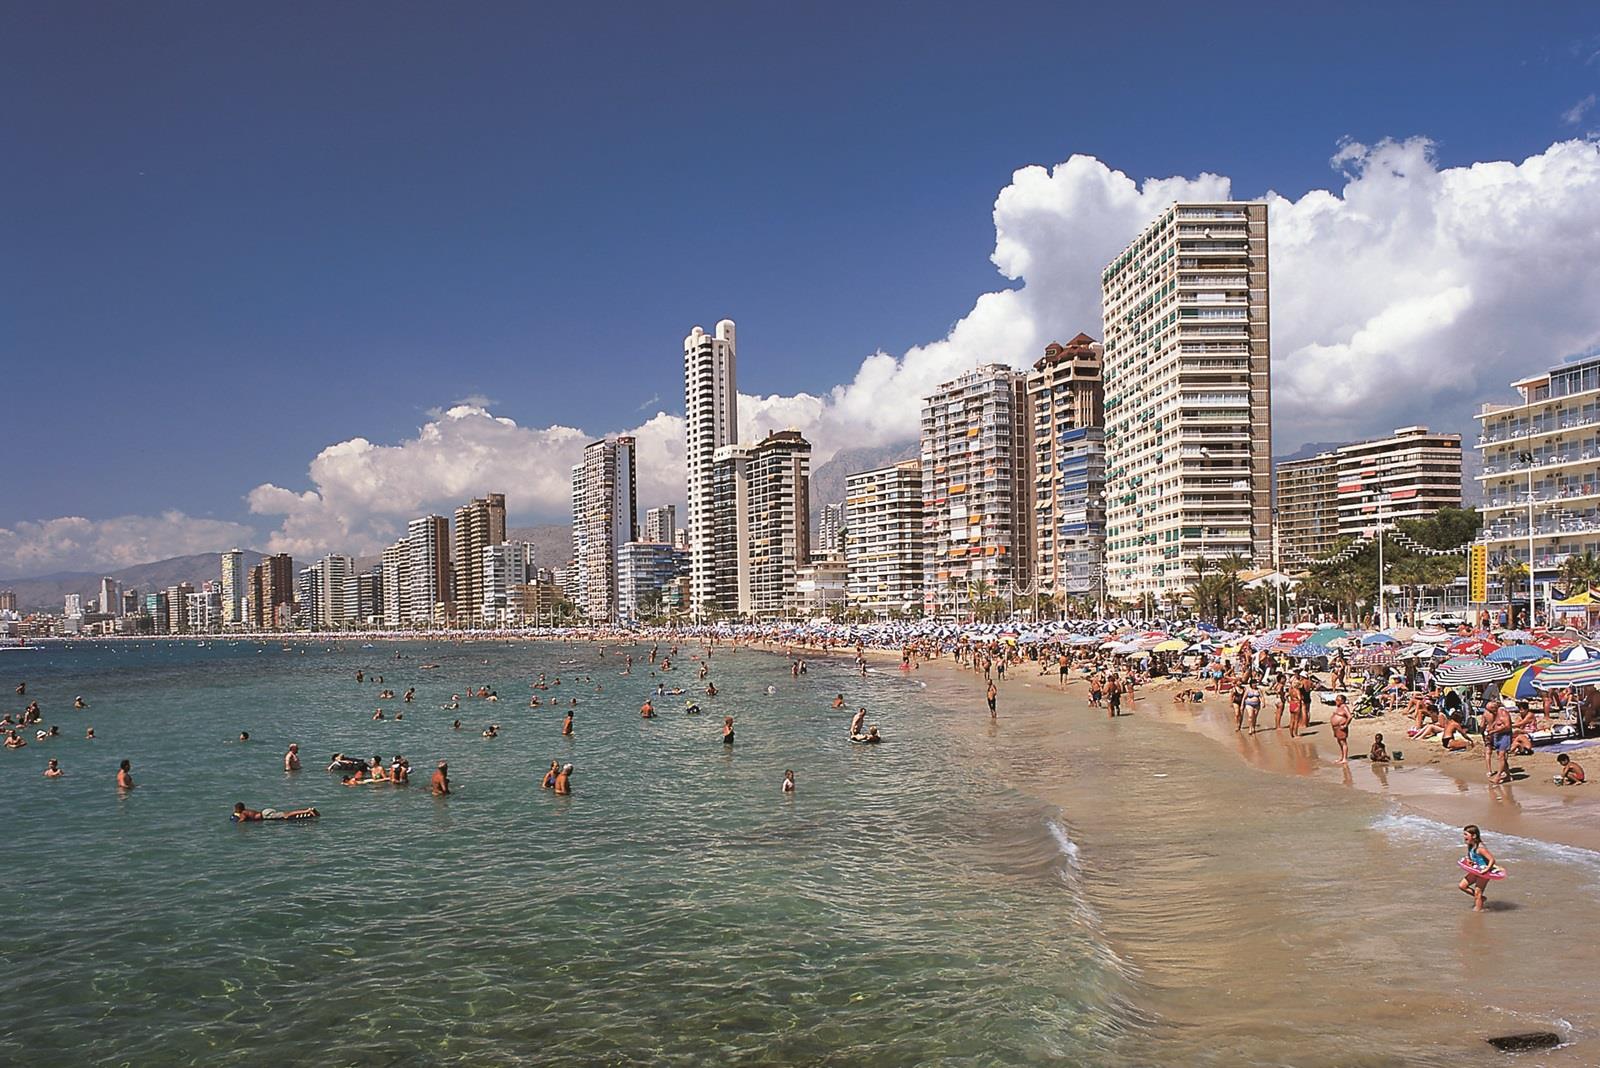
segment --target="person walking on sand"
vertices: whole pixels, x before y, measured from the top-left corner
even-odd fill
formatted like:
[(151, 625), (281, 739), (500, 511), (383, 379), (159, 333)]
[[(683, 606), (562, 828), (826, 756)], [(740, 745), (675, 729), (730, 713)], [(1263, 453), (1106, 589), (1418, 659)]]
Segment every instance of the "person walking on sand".
[(988, 683), (986, 689), (986, 699), (988, 707), (992, 720), (997, 719), (997, 711), (996, 707), (997, 699), (997, 688), (992, 678)]
[(1335, 707), (1329, 718), (1329, 725), (1340, 751), (1340, 758), (1336, 763), (1341, 765), (1348, 764), (1348, 731), (1352, 716), (1344, 694), (1340, 693), (1336, 699)]
[(1108, 710), (1108, 718), (1115, 718), (1120, 715), (1122, 698), (1124, 692), (1124, 684), (1119, 673), (1113, 672), (1108, 677), (1104, 687)]
[(1498, 870), (1492, 853), (1483, 845), (1480, 830), (1476, 825), (1468, 825), (1463, 828), (1463, 840), (1467, 849), (1465, 860), (1475, 871), (1468, 872), (1457, 885), (1460, 891), (1474, 898), (1474, 912), (1485, 912), (1485, 890), (1490, 880)]

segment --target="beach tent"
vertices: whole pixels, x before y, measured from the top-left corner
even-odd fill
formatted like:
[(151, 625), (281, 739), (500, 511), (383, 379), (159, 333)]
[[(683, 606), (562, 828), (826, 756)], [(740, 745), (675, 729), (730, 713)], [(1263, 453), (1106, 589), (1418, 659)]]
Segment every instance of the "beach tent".
[(1530, 663), (1549, 658), (1549, 652), (1535, 645), (1519, 644), (1501, 647), (1489, 653), (1485, 658), (1490, 662), (1503, 663), (1514, 665)]

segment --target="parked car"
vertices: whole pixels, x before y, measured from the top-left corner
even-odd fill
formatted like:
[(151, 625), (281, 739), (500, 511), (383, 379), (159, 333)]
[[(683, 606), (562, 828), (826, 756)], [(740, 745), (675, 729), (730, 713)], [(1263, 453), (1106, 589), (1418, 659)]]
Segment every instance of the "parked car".
[(1421, 625), (1441, 627), (1447, 629), (1453, 629), (1468, 625), (1466, 618), (1458, 613), (1450, 612), (1431, 612), (1423, 615), (1420, 619)]

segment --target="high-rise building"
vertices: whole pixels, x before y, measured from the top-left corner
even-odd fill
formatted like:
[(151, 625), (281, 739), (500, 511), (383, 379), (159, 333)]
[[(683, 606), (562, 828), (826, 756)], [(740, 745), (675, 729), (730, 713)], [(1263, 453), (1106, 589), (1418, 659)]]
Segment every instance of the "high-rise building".
[(448, 520), (443, 516), (430, 514), (409, 521), (407, 531), (407, 568), (410, 585), (409, 602), (410, 622), (445, 626), (451, 619), (451, 571), (448, 551), (449, 541)]
[(239, 626), (245, 623), (244, 605), (247, 583), (243, 552), (236, 547), (221, 555), (220, 591), (223, 621), (225, 626)]
[(476, 498), (456, 509), (453, 554), (453, 564), (455, 583), (453, 597), (459, 625), (466, 627), (481, 621), (484, 602), (484, 548), (506, 542), (506, 510), (504, 494), (492, 493), (482, 498)]
[(184, 582), (169, 587), (166, 592), (166, 599), (168, 611), (168, 633), (187, 633), (190, 629), (190, 618), (188, 610), (188, 599), (195, 591), (191, 583)]
[(0, 611), (16, 612), (18, 603), (15, 591), (11, 589), (0, 590)]
[(478, 616), (485, 624), (502, 625), (518, 621), (513, 615), (512, 593), (515, 588), (534, 581), (537, 574), (535, 547), (530, 541), (505, 541), (499, 544), (485, 547), (482, 552), (483, 602)]
[(352, 574), (347, 581), (345, 604), (347, 625), (369, 626), (383, 621), (385, 609), (382, 564), (357, 574)]
[(188, 630), (195, 633), (209, 633), (217, 631), (222, 625), (221, 612), (222, 604), (220, 591), (217, 584), (207, 581), (202, 584), (202, 588), (198, 591), (188, 593), (185, 599), (185, 608)]
[(1031, 435), (1026, 425), (1026, 377), (1003, 365), (989, 363), (944, 384), (924, 400), (921, 419), (921, 469), (924, 509), (923, 601), (939, 611), (965, 611), (973, 595), (996, 596), (1029, 591), (1029, 545), (1032, 526), (1027, 479)]
[(1097, 587), (1104, 545), (1103, 347), (1082, 332), (1064, 346), (1052, 342), (1027, 376), (1028, 421), (1031, 437), (1032, 577), (1039, 592), (1079, 596)]
[(260, 563), (249, 570), (248, 592), (253, 601), (250, 623), (256, 630), (269, 630), (286, 629), (293, 614), (294, 596), (294, 571), (292, 558), (288, 553), (264, 557)]
[[(142, 599), (136, 589), (125, 589), (121, 595), (122, 605), (121, 616), (125, 617), (138, 615), (141, 611)], [(3, 604), (0, 604), (0, 609), (3, 609)]]
[(1492, 560), (1508, 559), (1526, 566), (1531, 552), (1535, 585), (1548, 589), (1569, 555), (1600, 551), (1600, 428), (1600, 351), (1599, 347), (1573, 356), (1546, 371), (1511, 382), (1520, 399), (1514, 404), (1483, 403), (1480, 412), (1482, 468), (1477, 476), (1482, 492), (1483, 535)]
[(63, 615), (69, 618), (80, 619), (85, 615), (82, 603), (82, 595), (77, 593), (68, 593), (64, 597)]
[(581, 462), (573, 467), (573, 540), (580, 592), (579, 606), (591, 622), (615, 622), (618, 616), (617, 557), (622, 545), (638, 539), (634, 438), (624, 436), (599, 440), (586, 447)]
[(121, 584), (114, 578), (107, 576), (100, 579), (100, 590), (98, 604), (100, 613), (114, 618), (122, 616), (121, 605)]
[(671, 544), (675, 535), (676, 509), (674, 505), (664, 505), (646, 510), (641, 540), (647, 542)]
[(1425, 425), (1397, 429), (1390, 437), (1363, 441), (1336, 447), (1305, 458), (1279, 462), (1275, 473), (1277, 530), (1281, 565), (1292, 568), (1334, 552), (1342, 539), (1372, 534), (1380, 519), (1386, 528), (1399, 520), (1426, 518), (1444, 507), (1462, 506), (1462, 456), (1460, 435), (1431, 432)]
[(314, 630), (329, 630), (343, 628), (351, 619), (346, 597), (354, 573), (354, 562), (351, 558), (337, 554), (329, 554), (310, 567), (301, 571), (302, 580), (298, 593), (299, 608), (304, 625)]
[(674, 547), (688, 551), (688, 540), (686, 528), (678, 527), (673, 531), (672, 543)]
[(921, 462), (915, 459), (846, 476), (846, 506), (851, 520), (845, 533), (847, 593), (851, 606), (874, 614), (880, 620), (895, 614), (921, 614), (923, 599), (924, 513)]
[(714, 604), (718, 610), (763, 619), (781, 618), (790, 604), (798, 568), (809, 561), (809, 486), (811, 445), (797, 430), (774, 431), (754, 446), (732, 445), (719, 449), (714, 461), (713, 482), (716, 511), (713, 529)]
[(687, 567), (687, 553), (666, 543), (654, 541), (628, 542), (620, 548), (617, 559), (618, 577), (618, 615), (620, 620), (633, 621), (666, 611), (670, 606), (667, 591)]
[(1116, 598), (1173, 600), (1191, 583), (1190, 561), (1236, 554), (1263, 566), (1271, 560), (1270, 318), (1269, 313), (1267, 207), (1262, 203), (1178, 203), (1167, 209), (1101, 272), (1105, 358), (1106, 562), (1108, 592)]
[(691, 587), (694, 612), (699, 612), (702, 604), (715, 598), (713, 526), (716, 509), (713, 467), (717, 450), (738, 442), (735, 323), (726, 319), (717, 323), (714, 335), (708, 335), (697, 325), (684, 340), (687, 532), (691, 559)]
[(145, 595), (143, 612), (151, 621), (151, 632), (157, 634), (165, 634), (170, 632), (169, 604), (167, 592), (155, 591)]
[(845, 550), (846, 502), (823, 504), (819, 510), (817, 538), (813, 553), (819, 558), (832, 559), (843, 559)]
[(381, 584), (383, 598), (382, 607), (382, 619), (384, 626), (391, 628), (403, 627), (412, 622), (410, 607), (410, 547), (407, 538), (401, 538), (383, 550), (380, 560)]

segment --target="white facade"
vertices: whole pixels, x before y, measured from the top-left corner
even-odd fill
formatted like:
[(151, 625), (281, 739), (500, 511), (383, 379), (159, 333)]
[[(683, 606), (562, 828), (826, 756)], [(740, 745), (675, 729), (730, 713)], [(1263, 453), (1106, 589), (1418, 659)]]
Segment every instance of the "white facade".
[(382, 601), (382, 621), (385, 626), (393, 628), (405, 626), (411, 620), (410, 607), (410, 574), (409, 565), (410, 551), (408, 541), (403, 538), (383, 549), (380, 565)]
[(514, 587), (533, 582), (537, 573), (535, 546), (527, 541), (507, 541), (497, 545), (485, 546), (482, 551), (483, 599), (479, 617), (486, 623), (499, 624), (511, 621), (512, 591)]
[(816, 552), (820, 558), (843, 558), (845, 547), (846, 503), (822, 504), (819, 513)]
[(64, 596), (64, 615), (68, 618), (83, 618), (82, 594), (72, 593)]
[(222, 617), (225, 626), (241, 626), (245, 624), (244, 600), (247, 589), (245, 564), (242, 550), (234, 548), (221, 555), (220, 593)]
[(635, 443), (633, 437), (624, 436), (596, 441), (585, 449), (582, 461), (573, 467), (573, 542), (580, 594), (579, 604), (591, 622), (614, 622), (618, 619), (617, 558), (622, 546), (637, 538)]
[(1102, 273), (1105, 366), (1106, 576), (1110, 596), (1141, 601), (1171, 601), (1188, 587), (1195, 557), (1218, 558), (1236, 554), (1264, 567), (1272, 557), (1270, 375), (1267, 209), (1265, 203), (1177, 203), (1158, 216)]
[(845, 532), (847, 591), (852, 606), (869, 612), (882, 620), (893, 613), (920, 614), (922, 606), (924, 518), (921, 461), (910, 460), (886, 467), (846, 476), (846, 506), (851, 520)]
[(671, 504), (646, 510), (641, 540), (646, 542), (670, 544), (673, 540), (676, 520), (676, 507)]
[(120, 583), (114, 578), (108, 576), (101, 579), (98, 606), (101, 614), (117, 617), (122, 615), (122, 600)]
[(717, 449), (738, 442), (735, 323), (727, 319), (717, 322), (714, 335), (708, 335), (697, 325), (684, 340), (686, 456), (687, 536), (691, 557), (691, 594), (694, 612), (699, 612), (703, 603), (715, 597), (715, 570), (712, 534), (716, 505), (714, 494), (714, 460)]
[(407, 542), (408, 550), (409, 606), (409, 622), (427, 624), (442, 624), (447, 622), (450, 588), (448, 521), (443, 516), (429, 515), (411, 520), (408, 524)]

